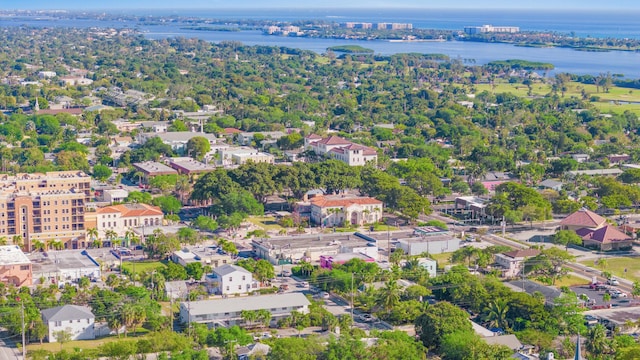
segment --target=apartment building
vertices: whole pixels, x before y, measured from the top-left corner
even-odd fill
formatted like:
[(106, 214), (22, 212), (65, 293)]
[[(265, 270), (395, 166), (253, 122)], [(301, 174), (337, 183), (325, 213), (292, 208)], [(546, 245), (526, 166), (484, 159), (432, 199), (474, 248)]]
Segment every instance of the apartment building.
[(34, 242), (39, 241), (44, 242), (51, 239), (61, 240), (65, 248), (83, 248), (85, 229), (84, 221), (85, 207), (90, 198), (90, 177), (81, 171), (65, 171), (55, 172), (28, 174), (18, 174), (14, 176), (4, 175), (0, 176), (0, 236), (5, 236), (10, 238), (19, 237), (25, 250), (32, 251)]

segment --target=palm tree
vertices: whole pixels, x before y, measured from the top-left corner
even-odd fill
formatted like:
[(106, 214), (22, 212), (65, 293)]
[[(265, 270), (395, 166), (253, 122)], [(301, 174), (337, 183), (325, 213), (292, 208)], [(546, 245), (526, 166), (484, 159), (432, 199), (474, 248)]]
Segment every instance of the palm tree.
[(94, 243), (98, 237), (99, 235), (97, 228), (90, 228), (86, 230), (87, 235), (92, 243)]
[(110, 230), (105, 231), (105, 236), (106, 240), (110, 242), (112, 247), (114, 245), (113, 242), (118, 235), (117, 234), (115, 231), (110, 229)]
[(401, 294), (401, 290), (395, 278), (391, 278), (385, 283), (385, 287), (380, 290), (378, 301), (378, 304), (382, 306), (388, 313), (400, 302)]
[(181, 203), (184, 204), (184, 195), (190, 191), (191, 185), (188, 177), (186, 176), (178, 176), (175, 187), (176, 192), (179, 194)]
[(254, 321), (257, 320), (258, 315), (256, 311), (248, 310), (242, 310), (241, 313), (241, 317), (247, 324), (248, 327), (251, 327)]
[(8, 244), (8, 242), (6, 236), (1, 236), (0, 239), (0, 246), (3, 246)]
[(500, 300), (491, 301), (488, 306), (485, 310), (487, 313), (485, 316), (485, 320), (489, 322), (490, 326), (505, 329), (509, 328), (508, 324), (507, 315), (509, 308), (506, 299), (498, 299)]
[(130, 246), (131, 238), (135, 236), (135, 234), (131, 229), (127, 229), (129, 230), (126, 230), (124, 240), (126, 246), (128, 247)]
[(587, 335), (585, 343), (585, 349), (592, 354), (599, 355), (609, 353), (610, 349), (610, 344), (606, 336), (606, 331), (605, 327), (600, 324), (597, 324), (590, 329)]
[(46, 246), (44, 242), (40, 240), (35, 240), (33, 244), (33, 249), (36, 251), (44, 251), (45, 247)]
[(56, 250), (61, 250), (65, 247), (64, 246), (63, 242), (57, 239), (55, 241), (54, 239), (51, 245)]
[(23, 238), (22, 235), (17, 234), (12, 237), (12, 243), (15, 245), (22, 247), (24, 244)]
[(133, 177), (137, 177), (138, 179), (138, 184), (142, 184), (142, 179), (145, 175), (144, 173), (140, 171), (136, 171), (133, 175)]

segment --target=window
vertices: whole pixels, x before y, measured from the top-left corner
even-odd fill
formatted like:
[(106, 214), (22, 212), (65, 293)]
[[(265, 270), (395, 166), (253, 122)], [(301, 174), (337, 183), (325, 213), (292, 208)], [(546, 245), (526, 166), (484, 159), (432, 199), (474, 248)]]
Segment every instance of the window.
[(240, 285), (238, 285), (238, 290), (242, 290), (242, 286)]
[(243, 282), (244, 281), (246, 280), (246, 276), (243, 275), (242, 278)]
[(229, 277), (229, 282), (232, 282), (232, 277)]
[(55, 326), (59, 326), (58, 327), (62, 325), (61, 321), (56, 321), (55, 324)]
[(29, 270), (29, 265), (21, 265), (20, 268), (20, 270)]
[(226, 289), (226, 291), (229, 291), (229, 286), (227, 286)]

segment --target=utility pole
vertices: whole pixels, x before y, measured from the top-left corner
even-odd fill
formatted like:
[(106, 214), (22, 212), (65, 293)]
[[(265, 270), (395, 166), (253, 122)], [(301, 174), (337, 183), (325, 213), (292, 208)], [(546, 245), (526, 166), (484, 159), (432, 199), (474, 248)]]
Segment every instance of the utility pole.
[(352, 327), (355, 321), (354, 316), (354, 274), (352, 271), (351, 276), (351, 309)]
[(173, 304), (173, 295), (172, 297), (173, 291), (170, 291), (170, 314), (171, 320), (170, 324), (172, 333), (174, 330), (174, 321)]
[(21, 300), (22, 330), (22, 352), (23, 360), (27, 360), (26, 353), (26, 349), (25, 322), (25, 313), (24, 302), (25, 301)]

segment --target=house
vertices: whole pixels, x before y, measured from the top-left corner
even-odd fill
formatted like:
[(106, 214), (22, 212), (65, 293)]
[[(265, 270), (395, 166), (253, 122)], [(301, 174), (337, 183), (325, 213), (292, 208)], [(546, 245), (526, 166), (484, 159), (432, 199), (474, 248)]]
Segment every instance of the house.
[(522, 250), (516, 250), (494, 255), (496, 264), (502, 268), (502, 276), (506, 278), (512, 278), (516, 277), (521, 274), (523, 267), (524, 262), (527, 258), (534, 257), (540, 254), (540, 251), (536, 249), (526, 249)]
[(433, 259), (429, 258), (420, 258), (418, 263), (422, 268), (426, 269), (428, 273), (430, 278), (436, 277), (437, 273), (437, 261)]
[[(187, 151), (186, 146), (189, 140), (195, 137), (204, 137), (212, 145), (216, 144), (217, 138), (215, 134), (188, 131), (176, 132), (168, 132), (163, 128), (159, 128), (154, 125), (154, 132), (148, 133), (143, 133), (139, 134), (137, 139), (139, 143), (143, 144), (150, 139), (156, 137), (161, 139), (163, 143), (170, 146), (175, 153), (187, 155)], [(162, 126), (166, 126), (166, 124), (156, 124)]]
[(509, 347), (513, 351), (519, 351), (523, 346), (521, 342), (517, 338), (513, 333), (508, 335), (503, 335), (487, 337), (482, 338), (490, 345), (500, 345)]
[(312, 150), (315, 154), (332, 158), (337, 159), (346, 163), (351, 166), (361, 166), (370, 162), (377, 163), (377, 153), (375, 149), (354, 143), (346, 139), (336, 136), (331, 136), (326, 138), (322, 138), (316, 134), (312, 134), (304, 139), (305, 143), (305, 149)]
[(266, 356), (270, 352), (271, 348), (270, 346), (259, 342), (245, 346), (240, 346), (235, 350), (239, 360), (243, 360), (256, 359), (260, 356)]
[(361, 226), (367, 223), (374, 223), (382, 219), (383, 202), (374, 198), (354, 196), (350, 196), (346, 194), (341, 195), (325, 196), (320, 195), (313, 197), (310, 201), (311, 221), (316, 224), (329, 227), (334, 226), (341, 226), (346, 223)]
[(631, 157), (627, 154), (612, 154), (607, 157), (610, 163), (610, 165), (618, 165), (623, 163), (629, 161)]
[(463, 197), (455, 197), (455, 205), (454, 212), (457, 214), (467, 215), (468, 219), (477, 221), (481, 222), (485, 220), (488, 216), (486, 212), (486, 209), (489, 203), (488, 199), (481, 198), (473, 196), (467, 196)]
[(17, 287), (32, 285), (33, 274), (32, 273), (32, 263), (17, 245), (5, 245), (0, 247), (0, 283), (7, 284), (11, 284)]
[(165, 287), (164, 292), (166, 297), (173, 300), (180, 299), (186, 299), (188, 292), (188, 287), (186, 281), (165, 281)]
[(580, 175), (593, 176), (617, 176), (623, 173), (622, 169), (616, 168), (610, 168), (606, 169), (602, 169), (582, 170), (578, 170), (568, 171), (567, 175), (571, 178), (574, 178)]
[(579, 163), (585, 163), (585, 162), (589, 161), (590, 157), (588, 154), (572, 154), (571, 156), (573, 160), (577, 161)]
[(306, 296), (299, 292), (258, 296), (252, 296), (228, 298), (219, 300), (206, 300), (180, 303), (180, 319), (182, 323), (189, 324), (193, 322), (205, 324), (210, 327), (229, 327), (244, 324), (245, 320), (242, 317), (242, 310), (251, 311), (266, 310), (270, 312), (272, 322), (276, 322), (281, 319), (290, 316), (292, 311), (304, 314), (308, 314), (310, 303)]
[(180, 250), (174, 251), (170, 256), (170, 260), (177, 264), (178, 264), (184, 267), (191, 263), (200, 262), (201, 258), (196, 254), (192, 252), (189, 249), (185, 248)]
[(571, 230), (575, 231), (579, 229), (585, 228), (594, 230), (602, 227), (606, 225), (607, 221), (605, 218), (585, 208), (582, 208), (563, 219), (560, 223), (561, 229), (566, 230)]
[(162, 211), (159, 207), (146, 204), (139, 203), (135, 204), (127, 204), (113, 205), (98, 209), (96, 212), (97, 218), (97, 228), (100, 237), (104, 237), (106, 231), (113, 230), (119, 236), (124, 236), (127, 230), (135, 227), (150, 226), (156, 226), (161, 225), (164, 216)]
[(549, 189), (557, 191), (561, 191), (564, 184), (560, 181), (555, 180), (551, 179), (546, 179), (538, 184), (538, 186), (542, 189)]
[(207, 276), (207, 286), (210, 293), (225, 295), (234, 294), (244, 294), (258, 289), (258, 283), (253, 280), (252, 273), (245, 269), (237, 265), (225, 264), (214, 269), (211, 275), (213, 276)]
[(620, 250), (624, 250), (631, 249), (633, 244), (633, 238), (610, 225), (606, 225), (595, 229), (583, 228), (576, 230), (577, 234), (582, 237), (584, 247), (595, 248), (601, 251)]
[(95, 339), (94, 325), (95, 317), (89, 308), (84, 306), (70, 305), (65, 305), (58, 307), (47, 309), (41, 311), (42, 319), (48, 328), (48, 335), (47, 337), (49, 342), (57, 342), (55, 333), (63, 330), (71, 334), (71, 340), (86, 340)]
[(214, 171), (217, 168), (213, 165), (206, 164), (189, 157), (175, 157), (167, 160), (169, 166), (174, 169), (180, 174), (187, 175), (194, 179), (197, 178), (198, 175)]

